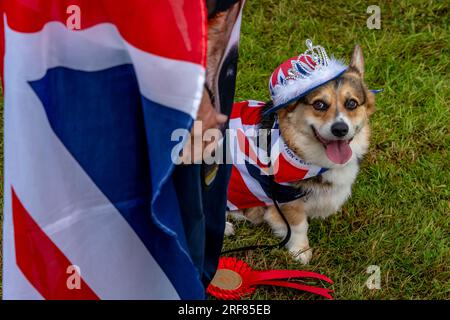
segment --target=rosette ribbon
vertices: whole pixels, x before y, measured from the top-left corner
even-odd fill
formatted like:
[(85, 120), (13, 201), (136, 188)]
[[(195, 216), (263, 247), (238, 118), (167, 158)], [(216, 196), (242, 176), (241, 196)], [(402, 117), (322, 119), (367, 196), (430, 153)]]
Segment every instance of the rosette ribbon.
[(260, 271), (252, 270), (248, 264), (240, 260), (230, 257), (222, 257), (219, 261), (218, 269), (213, 279), (207, 289), (207, 293), (221, 300), (239, 300), (251, 296), (259, 285), (267, 285), (285, 287), (296, 289), (302, 291), (309, 292), (333, 300), (330, 294), (332, 290), (324, 288), (316, 287), (303, 284), (296, 282), (289, 281), (289, 279), (296, 279), (305, 278), (322, 280), (331, 284), (333, 284), (332, 280), (325, 276), (314, 272), (297, 270), (276, 270)]

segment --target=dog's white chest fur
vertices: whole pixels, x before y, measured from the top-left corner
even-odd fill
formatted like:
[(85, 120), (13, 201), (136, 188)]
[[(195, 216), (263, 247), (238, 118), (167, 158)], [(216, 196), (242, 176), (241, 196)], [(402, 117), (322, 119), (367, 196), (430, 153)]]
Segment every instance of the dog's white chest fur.
[(332, 214), (337, 212), (345, 202), (351, 196), (351, 188), (356, 178), (359, 168), (356, 158), (343, 167), (331, 169), (323, 174), (322, 175), (323, 181), (330, 184), (322, 188), (314, 188), (305, 201), (304, 206), (305, 212), (308, 216), (313, 218), (316, 217), (325, 218)]

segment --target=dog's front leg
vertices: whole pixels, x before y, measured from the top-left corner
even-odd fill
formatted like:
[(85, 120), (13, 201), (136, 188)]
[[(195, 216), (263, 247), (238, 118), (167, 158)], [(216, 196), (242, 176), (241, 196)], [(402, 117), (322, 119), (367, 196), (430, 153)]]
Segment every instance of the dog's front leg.
[[(304, 212), (302, 201), (297, 200), (281, 206), (281, 210), (289, 223), (291, 230), (291, 237), (286, 246), (296, 260), (300, 261), (303, 264), (307, 264), (310, 260), (312, 256), (312, 252), (309, 246), (309, 243), (307, 235), (308, 227), (308, 223), (306, 215)], [(264, 218), (272, 228), (275, 235), (282, 238), (286, 236), (287, 229), (285, 224), (275, 207), (271, 205), (266, 212)]]

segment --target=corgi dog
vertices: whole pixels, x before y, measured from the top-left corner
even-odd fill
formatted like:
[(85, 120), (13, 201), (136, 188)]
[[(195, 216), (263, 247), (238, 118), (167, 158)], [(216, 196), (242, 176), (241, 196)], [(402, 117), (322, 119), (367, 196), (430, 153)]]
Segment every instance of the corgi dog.
[[(276, 116), (281, 135), (286, 145), (300, 158), (306, 162), (319, 167), (326, 168), (324, 172), (306, 179), (291, 182), (290, 186), (306, 191), (302, 197), (279, 205), (291, 228), (291, 237), (286, 246), (296, 260), (306, 265), (312, 256), (307, 234), (308, 230), (308, 218), (325, 218), (338, 211), (350, 196), (352, 187), (359, 170), (359, 164), (369, 148), (370, 130), (369, 119), (375, 110), (375, 94), (369, 90), (364, 82), (364, 60), (361, 48), (357, 45), (354, 49), (350, 64), (342, 74), (312, 90), (297, 100), (291, 101), (271, 115), (262, 117), (260, 127), (270, 129)], [(241, 215), (257, 225), (264, 221), (268, 223), (276, 236), (285, 237), (287, 229), (285, 224), (274, 205), (268, 205), (230, 211), (232, 216)], [(231, 224), (227, 222), (225, 233), (228, 235), (234, 232)], [(270, 109), (274, 103), (268, 102), (263, 109)]]

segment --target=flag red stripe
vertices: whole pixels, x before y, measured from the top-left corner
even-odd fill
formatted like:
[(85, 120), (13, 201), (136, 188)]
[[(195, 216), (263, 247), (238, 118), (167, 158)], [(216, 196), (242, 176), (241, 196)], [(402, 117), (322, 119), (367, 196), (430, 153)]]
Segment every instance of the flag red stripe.
[[(274, 176), (275, 181), (279, 183), (286, 182), (292, 182), (301, 180), (305, 177), (309, 170), (298, 168), (294, 166), (288, 161), (287, 161), (281, 152), (278, 158), (277, 157), (277, 162), (275, 166), (275, 178)], [(283, 170), (279, 170), (280, 167)]]
[(99, 298), (83, 279), (80, 279), (80, 285), (79, 289), (69, 289), (67, 285), (67, 281), (70, 276), (73, 276), (73, 272), (67, 273), (68, 266), (73, 265), (64, 254), (43, 231), (27, 211), (17, 196), (13, 188), (11, 186), (12, 202), (12, 211), (13, 219), (16, 261), (19, 268), (27, 279), (40, 294), (46, 299), (69, 300), (69, 299), (98, 300)]
[(237, 119), (241, 118), (241, 116), (242, 108), (249, 102), (245, 101), (241, 101), (243, 102), (237, 102), (233, 103), (232, 110), (230, 115), (230, 119)]
[(239, 171), (233, 165), (231, 174), (230, 183), (228, 189), (228, 198), (232, 204), (240, 209), (261, 206), (266, 206), (266, 204), (260, 200), (250, 191), (242, 177)]
[(71, 16), (71, 12), (67, 13), (67, 8), (71, 5), (77, 5), (80, 9), (81, 29), (86, 29), (100, 23), (108, 22), (116, 25), (120, 33), (128, 43), (144, 51), (168, 58), (196, 63), (205, 66), (206, 60), (206, 41), (207, 37), (206, 26), (207, 21), (204, 0), (177, 1), (171, 0), (135, 0), (123, 1), (101, 0), (44, 0), (10, 1), (6, 0), (4, 5), (9, 27), (16, 31), (25, 33), (38, 32), (50, 21), (58, 21), (66, 24), (67, 19)]
[(242, 102), (238, 102), (233, 104), (232, 113), (231, 111), (230, 119), (240, 119), (243, 125), (255, 125), (261, 123), (261, 112), (264, 106), (264, 105), (257, 106), (251, 107), (248, 106), (249, 102), (247, 100)]
[(2, 96), (4, 92), (4, 56), (5, 48), (4, 29), (4, 25), (3, 12), (4, 14), (3, 5), (3, 1), (0, 1), (0, 73), (2, 89)]

